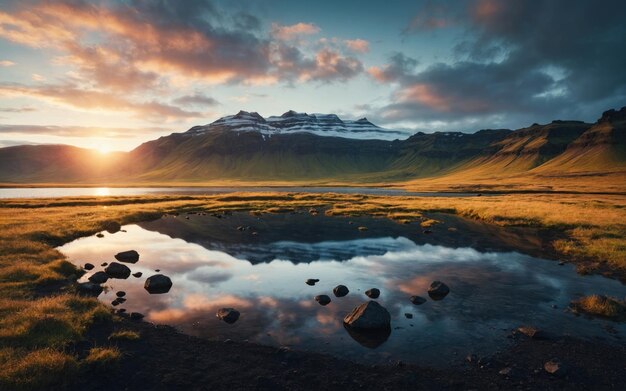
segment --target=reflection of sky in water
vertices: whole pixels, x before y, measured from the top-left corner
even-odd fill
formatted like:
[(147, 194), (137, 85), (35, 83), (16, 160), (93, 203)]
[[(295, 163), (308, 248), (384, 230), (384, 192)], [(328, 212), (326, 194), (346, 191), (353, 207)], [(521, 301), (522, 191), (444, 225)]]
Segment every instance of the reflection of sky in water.
[[(99, 238), (93, 237), (79, 239), (59, 248), (76, 264), (92, 263), (97, 264), (111, 261), (116, 252), (133, 249), (140, 253), (140, 262), (130, 266), (133, 273), (139, 271), (145, 273), (141, 279), (109, 280), (110, 291), (99, 297), (107, 303), (114, 299), (116, 290), (126, 290), (128, 301), (121, 307), (144, 313), (148, 321), (174, 325), (189, 333), (210, 338), (250, 339), (264, 344), (285, 345), (371, 361), (384, 361), (391, 358), (420, 363), (445, 363), (456, 358), (460, 361), (468, 352), (489, 353), (504, 344), (511, 328), (524, 324), (532, 324), (552, 332), (590, 337), (616, 338), (602, 327), (610, 324), (624, 334), (626, 327), (605, 321), (576, 317), (563, 311), (570, 299), (582, 294), (599, 293), (622, 297), (626, 291), (620, 283), (597, 276), (578, 277), (570, 265), (562, 266), (516, 253), (482, 253), (471, 248), (451, 248), (426, 244), (419, 245), (404, 237), (359, 238), (341, 241), (327, 240), (311, 243), (287, 241), (257, 244), (262, 247), (295, 249), (297, 253), (314, 252), (320, 261), (297, 263), (282, 259), (255, 264), (218, 251), (131, 225), (124, 227), (127, 231)], [(381, 290), (380, 302), (392, 313), (392, 334), (386, 342), (374, 350), (361, 346), (351, 338), (342, 326), (343, 315), (368, 298), (362, 293), (373, 286)], [(440, 302), (429, 301), (421, 306), (413, 306), (407, 298), (413, 295), (427, 296), (427, 289), (432, 280), (442, 280), (451, 287), (451, 294)], [(169, 294), (149, 295), (143, 288), (144, 279), (154, 273), (154, 268), (171, 277), (174, 285)], [(217, 308), (236, 307), (242, 313), (239, 321), (231, 326), (219, 321), (215, 315)], [(346, 284), (351, 292), (346, 298), (334, 298), (332, 288), (338, 284)], [(314, 295), (328, 293), (334, 302), (322, 308), (313, 299)], [(345, 261), (332, 260), (329, 256), (348, 248), (353, 256)], [(312, 287), (303, 283), (308, 278), (319, 278), (321, 282)], [(406, 319), (404, 313), (413, 313), (413, 319)]]

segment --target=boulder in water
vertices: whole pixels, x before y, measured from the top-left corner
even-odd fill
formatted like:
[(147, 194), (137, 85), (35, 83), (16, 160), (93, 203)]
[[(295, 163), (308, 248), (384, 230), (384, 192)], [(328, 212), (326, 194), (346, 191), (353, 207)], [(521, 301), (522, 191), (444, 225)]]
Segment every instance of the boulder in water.
[(344, 324), (350, 327), (358, 329), (379, 329), (390, 328), (390, 321), (391, 317), (388, 311), (381, 305), (374, 301), (369, 301), (354, 308), (351, 313), (344, 318)]
[(372, 288), (365, 291), (365, 295), (369, 297), (370, 298), (376, 299), (377, 298), (380, 296), (380, 290), (376, 288)]
[(128, 250), (130, 251), (124, 251), (116, 254), (115, 257), (118, 261), (126, 263), (134, 263), (138, 262), (139, 258), (139, 255), (137, 251), (133, 250)]
[(240, 313), (236, 310), (232, 308), (222, 308), (217, 311), (216, 316), (220, 319), (229, 324), (233, 324), (234, 323), (239, 319), (240, 315)]
[(450, 291), (449, 287), (444, 283), (440, 281), (433, 281), (430, 286), (428, 292), (429, 296), (434, 300), (442, 300)]
[(150, 277), (145, 281), (144, 288), (151, 294), (161, 294), (169, 292), (172, 286), (172, 282), (170, 278), (166, 276), (161, 274), (157, 274)]
[(344, 285), (337, 285), (333, 290), (334, 295), (337, 297), (342, 297), (346, 296), (349, 292), (349, 289)]
[(105, 269), (106, 274), (111, 278), (122, 279), (127, 279), (130, 275), (131, 271), (127, 266), (117, 262), (113, 262), (108, 265)]

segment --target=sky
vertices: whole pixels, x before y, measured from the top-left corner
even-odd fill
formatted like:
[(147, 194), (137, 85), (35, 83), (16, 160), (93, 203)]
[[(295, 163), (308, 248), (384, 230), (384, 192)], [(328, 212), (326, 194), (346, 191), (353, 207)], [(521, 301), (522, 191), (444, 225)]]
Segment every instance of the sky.
[(591, 1), (561, 0), (371, 1), (209, 0), (161, 1), (0, 0), (0, 146), (53, 143), (108, 150), (129, 150), (146, 141), (245, 110), (259, 112), (262, 116), (279, 115), (289, 110), (311, 113), (334, 113), (347, 120), (365, 116), (381, 127), (425, 132), (446, 131), (474, 132), (486, 128), (517, 128), (558, 119), (595, 121), (604, 110), (626, 106), (626, 2), (619, 0)]

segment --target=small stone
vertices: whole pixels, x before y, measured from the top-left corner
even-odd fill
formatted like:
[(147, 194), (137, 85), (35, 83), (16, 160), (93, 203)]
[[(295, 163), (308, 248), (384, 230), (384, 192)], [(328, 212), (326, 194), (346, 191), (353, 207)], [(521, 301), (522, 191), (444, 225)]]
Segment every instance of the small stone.
[(477, 355), (475, 354), (468, 354), (465, 359), (467, 363), (474, 364), (478, 363), (479, 360)]
[(365, 291), (365, 295), (371, 298), (375, 299), (379, 297), (380, 295), (380, 290), (376, 288), (372, 288)]
[(411, 319), (413, 318), (413, 314), (409, 313), (405, 313), (404, 315), (407, 319)]
[(337, 285), (333, 290), (334, 295), (337, 297), (342, 297), (346, 296), (349, 292), (349, 289), (344, 285)]
[(415, 305), (420, 305), (424, 304), (427, 300), (424, 298), (420, 296), (411, 296), (410, 299), (411, 303)]
[(544, 370), (550, 374), (556, 376), (561, 376), (565, 374), (566, 373), (566, 369), (564, 364), (559, 361), (559, 360), (554, 358), (544, 364)]
[(368, 228), (364, 226), (360, 226), (359, 225), (358, 230), (364, 232), (362, 231), (367, 231), (368, 229)]
[(106, 274), (111, 278), (122, 279), (127, 279), (130, 275), (130, 269), (125, 265), (115, 262), (110, 263), (105, 269)]
[(105, 235), (101, 233), (97, 233), (96, 236), (98, 238), (103, 238), (104, 236)]
[(122, 291), (118, 291), (117, 293), (116, 291), (116, 296), (119, 298), (124, 297), (126, 294), (126, 292)]
[(443, 298), (449, 294), (450, 290), (448, 286), (444, 283), (440, 281), (433, 281), (430, 286), (428, 292), (429, 296), (434, 300), (442, 300)]
[(82, 267), (86, 270), (90, 270), (94, 269), (95, 266), (93, 264), (89, 263), (84, 263), (86, 264)]
[(104, 228), (108, 233), (112, 234), (117, 232), (120, 231), (121, 227), (121, 225), (117, 222), (113, 221), (109, 221), (104, 224)]
[(88, 279), (91, 282), (95, 284), (100, 284), (104, 283), (108, 280), (109, 276), (103, 271), (98, 271), (90, 276)]
[(306, 284), (310, 286), (314, 286), (318, 281), (319, 283), (319, 279), (307, 279), (305, 282)]
[(137, 273), (133, 273), (132, 275), (137, 278), (140, 278), (142, 276), (142, 272), (135, 272)]
[(314, 298), (320, 305), (325, 306), (331, 302), (331, 300), (329, 296), (327, 295), (319, 295)]
[(172, 282), (170, 278), (166, 276), (161, 274), (157, 274), (150, 277), (145, 281), (144, 288), (151, 294), (161, 294), (169, 292), (172, 286)]
[(104, 267), (108, 265), (108, 263), (106, 262), (104, 262), (100, 264), (102, 265), (100, 266)]
[(517, 328), (517, 331), (525, 335), (530, 338), (535, 339), (542, 339), (546, 337), (544, 332), (535, 328), (536, 327), (528, 326), (521, 326)]
[(431, 234), (434, 232), (431, 230), (427, 229), (422, 231), (424, 232), (422, 233), (427, 234)]
[(131, 263), (133, 264), (139, 261), (139, 255), (137, 251), (133, 250), (130, 250), (122, 252), (116, 254), (115, 257), (118, 261), (126, 263)]
[(217, 311), (216, 316), (221, 320), (229, 324), (233, 324), (234, 323), (239, 319), (240, 315), (240, 313), (236, 310), (232, 308), (222, 308)]
[(498, 372), (501, 375), (506, 376), (510, 376), (513, 370), (513, 368), (511, 367), (506, 367), (502, 369)]

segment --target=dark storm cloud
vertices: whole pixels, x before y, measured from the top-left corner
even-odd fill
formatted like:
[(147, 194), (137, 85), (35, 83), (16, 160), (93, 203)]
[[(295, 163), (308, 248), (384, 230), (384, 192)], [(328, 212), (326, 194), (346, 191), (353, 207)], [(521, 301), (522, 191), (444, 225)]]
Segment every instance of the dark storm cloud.
[(398, 85), (390, 105), (382, 109), (380, 115), (389, 120), (427, 120), (460, 121), (466, 119), (476, 123), (491, 121), (496, 117), (503, 118), (502, 123), (513, 123), (515, 119), (526, 118), (526, 122), (562, 117), (589, 119), (596, 118), (602, 110), (614, 106), (621, 106), (626, 98), (626, 21), (626, 1), (608, 1), (603, 2), (548, 0), (530, 2), (482, 0), (459, 4), (449, 12), (449, 20), (445, 22), (428, 21), (428, 17), (443, 18), (448, 15), (439, 8), (431, 14), (419, 14), (404, 31), (416, 33), (425, 29), (453, 27), (462, 31), (464, 37), (455, 47), (456, 62), (435, 64), (417, 71), (403, 65), (402, 57), (394, 56), (386, 67), (370, 68), (370, 74), (384, 82), (395, 81)]

